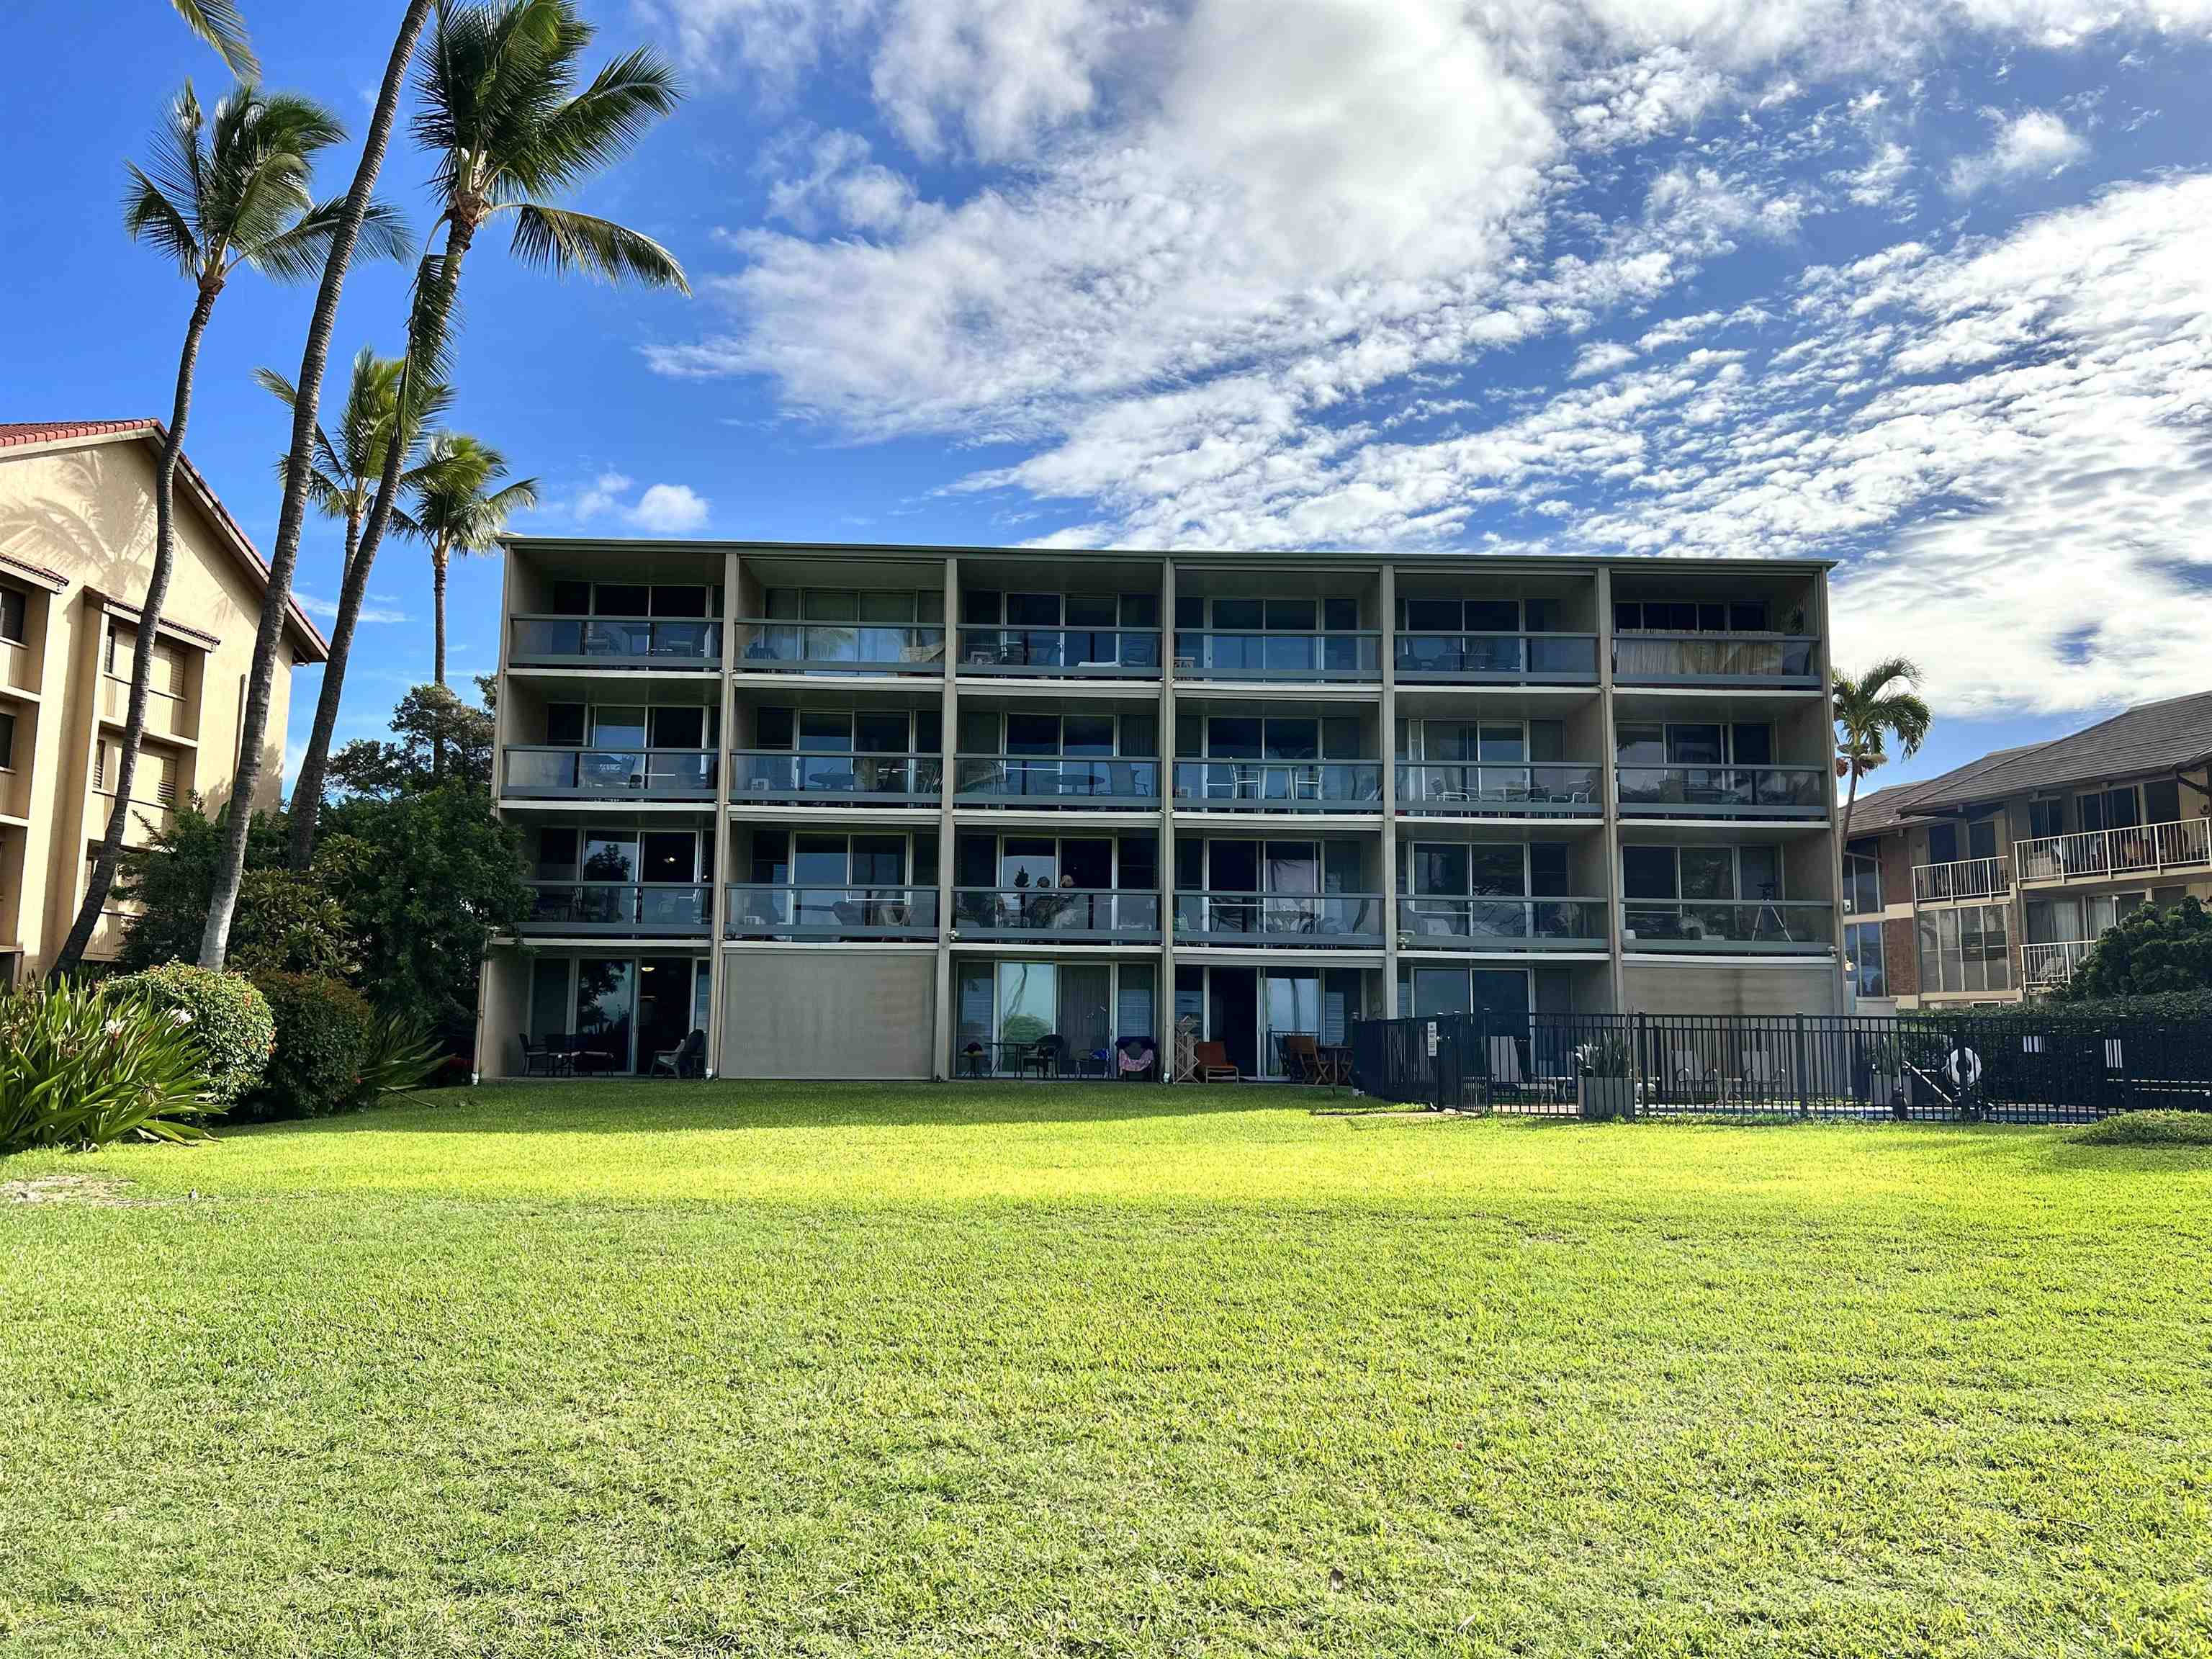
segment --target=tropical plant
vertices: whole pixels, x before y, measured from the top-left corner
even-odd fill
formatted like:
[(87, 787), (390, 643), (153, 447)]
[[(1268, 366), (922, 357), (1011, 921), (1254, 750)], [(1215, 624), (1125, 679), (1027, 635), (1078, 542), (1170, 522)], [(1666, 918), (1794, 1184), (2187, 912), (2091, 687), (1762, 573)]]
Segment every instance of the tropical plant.
[(382, 1015), (373, 1023), (362, 1059), (360, 1082), (361, 1104), (373, 1104), (384, 1094), (410, 1091), (421, 1086), (441, 1061), (441, 1045), (423, 1021), (405, 1015)]
[(374, 190), (389, 143), (408, 67), (429, 11), (432, 0), (409, 0), (382, 77), (356, 175), (334, 222), (296, 378), (291, 437), (283, 471), (284, 487), (242, 708), (232, 800), (198, 951), (201, 965), (218, 969), (223, 966), (262, 770), (277, 656), (284, 634), (311, 475), (310, 463), (323, 380), (343, 282), (372, 204)]
[(1837, 732), (1838, 754), (1846, 767), (1849, 786), (1841, 830), (1843, 842), (1847, 844), (1860, 779), (1887, 761), (1887, 741), (1894, 735), (1902, 757), (1911, 758), (1925, 741), (1932, 724), (1932, 713), (1915, 690), (1922, 677), (1919, 668), (1908, 659), (1898, 657), (1880, 661), (1855, 680), (1839, 670), (1834, 672), (1832, 692), (1832, 712)]
[[(340, 209), (313, 201), (309, 189), (313, 157), (344, 135), (336, 118), (307, 98), (241, 85), (204, 113), (188, 81), (157, 132), (150, 171), (131, 165), (125, 204), (126, 230), (173, 259), (197, 290), (179, 359), (172, 409), (156, 466), (155, 556), (139, 617), (125, 726), (112, 782), (113, 803), (80, 911), (53, 966), (57, 976), (75, 970), (107, 902), (130, 816), (135, 770), (143, 737), (155, 645), (174, 563), (174, 485), (191, 405), (198, 355), (214, 306), (231, 276), (242, 265), (283, 281), (311, 275), (333, 240)], [(364, 205), (361, 238), (371, 253), (399, 258), (408, 249), (404, 230), (389, 210), (372, 203)]]
[(161, 1013), (182, 1013), (187, 1033), (200, 1052), (207, 1097), (212, 1105), (227, 1110), (261, 1080), (276, 1037), (273, 1017), (263, 995), (243, 974), (212, 971), (179, 962), (171, 962), (147, 971), (108, 981), (116, 992), (137, 995)]
[(174, 9), (191, 31), (213, 48), (233, 74), (243, 80), (258, 79), (259, 68), (250, 45), (244, 21), (232, 0), (172, 0)]
[(201, 1121), (220, 1109), (205, 1097), (202, 1055), (179, 1010), (155, 1008), (145, 998), (112, 986), (54, 980), (0, 996), (0, 1155), (33, 1147), (100, 1146), (130, 1135), (177, 1143), (205, 1139)]
[[(368, 568), (357, 556), (362, 526), (368, 514), (396, 425), (404, 359), (378, 357), (366, 346), (354, 358), (348, 391), (334, 434), (316, 424), (307, 481), (307, 500), (324, 515), (343, 522), (343, 577), (313, 724), (295, 782), (291, 823), (290, 864), (303, 872), (311, 863), (316, 822), (337, 715), (344, 671), (366, 595)], [(257, 371), (258, 381), (289, 408), (297, 408), (298, 389), (279, 373), (265, 367)], [(400, 484), (410, 488), (421, 477), (421, 442), (415, 440), (401, 459)], [(441, 413), (451, 399), (448, 387), (429, 384), (421, 390), (426, 414)], [(288, 457), (278, 460), (279, 483), (287, 483)]]
[(447, 653), (446, 601), (448, 568), (452, 557), (493, 550), (512, 514), (536, 507), (538, 500), (537, 479), (528, 477), (495, 489), (493, 486), (507, 473), (504, 455), (466, 434), (441, 433), (430, 441), (423, 464), (415, 471), (409, 508), (393, 514), (399, 529), (427, 544), (433, 568), (434, 623), (434, 685), (445, 689)]
[[(422, 55), (416, 137), (434, 155), (434, 184), (445, 244), (422, 258), (413, 290), (398, 431), (407, 435), (421, 423), (426, 387), (447, 382), (451, 322), (462, 266), (478, 229), (497, 214), (513, 215), (512, 253), (530, 266), (690, 291), (679, 263), (653, 239), (611, 222), (556, 206), (548, 198), (605, 168), (636, 143), (654, 118), (672, 112), (679, 96), (672, 70), (652, 52), (641, 48), (611, 62), (580, 89), (577, 63), (594, 35), (572, 0), (506, 0), (477, 5), (436, 0), (436, 22)], [(245, 860), (245, 817), (258, 781), (282, 617), (269, 601), (289, 586), (298, 529), (286, 538), (295, 480), (289, 482), (248, 686), (228, 841), (207, 916), (200, 958), (204, 966), (222, 966)], [(365, 580), (396, 504), (404, 441), (392, 445), (356, 559)], [(304, 470), (307, 436), (295, 415), (294, 471)], [(342, 678), (331, 665), (325, 671), (325, 690)]]
[(1626, 1078), (1630, 1072), (1628, 1048), (1616, 1036), (1608, 1035), (1595, 1039), (1577, 1048), (1575, 1052), (1577, 1070), (1581, 1075), (1595, 1078)]
[[(488, 794), (492, 777), (495, 721), (489, 711), (472, 707), (447, 688), (419, 684), (403, 695), (390, 725), (398, 742), (362, 738), (349, 743), (332, 757), (328, 775), (331, 782), (351, 795), (386, 800), (447, 783)], [(479, 686), (489, 683), (488, 677), (479, 677)]]
[(262, 1119), (315, 1117), (347, 1110), (361, 1100), (364, 1065), (370, 1056), (376, 1021), (374, 1012), (361, 994), (340, 981), (322, 975), (272, 973), (256, 976), (255, 982), (269, 1002), (276, 1024), (276, 1044), (263, 1083), (246, 1098), (247, 1111)]
[(2212, 915), (2197, 896), (2188, 896), (2178, 905), (2162, 908), (2145, 904), (2100, 936), (2059, 994), (2068, 1001), (2170, 996), (2212, 989)]

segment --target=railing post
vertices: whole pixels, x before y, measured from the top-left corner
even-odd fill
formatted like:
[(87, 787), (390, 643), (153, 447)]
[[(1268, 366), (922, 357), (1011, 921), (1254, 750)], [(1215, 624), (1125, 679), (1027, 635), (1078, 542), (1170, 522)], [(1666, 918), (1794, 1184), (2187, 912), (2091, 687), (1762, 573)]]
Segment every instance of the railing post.
[(1646, 1060), (1646, 1053), (1649, 1038), (1647, 1015), (1639, 1009), (1633, 1016), (1632, 1040), (1629, 1063), (1632, 1083), (1632, 1095), (1641, 1095), (1648, 1083), (1649, 1074)]
[(1810, 1116), (1810, 1105), (1808, 1057), (1806, 1016), (1800, 1012), (1795, 1016), (1798, 1103), (1801, 1116)]

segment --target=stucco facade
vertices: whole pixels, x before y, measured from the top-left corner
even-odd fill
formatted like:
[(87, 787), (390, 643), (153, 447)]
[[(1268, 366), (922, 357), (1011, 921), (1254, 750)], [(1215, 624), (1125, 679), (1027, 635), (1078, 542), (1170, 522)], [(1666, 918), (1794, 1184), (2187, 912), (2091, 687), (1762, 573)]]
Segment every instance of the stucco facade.
[[(13, 981), (43, 972), (67, 936), (82, 896), (89, 860), (109, 817), (140, 611), (154, 560), (155, 470), (161, 429), (150, 421), (0, 428), (0, 978)], [(192, 795), (220, 802), (235, 779), (241, 713), (267, 572), (258, 553), (204, 481), (186, 465), (177, 479), (176, 559), (159, 633), (146, 735), (135, 781), (130, 842), (141, 844)], [(258, 805), (277, 805), (292, 668), (324, 660), (324, 641), (295, 606), (278, 658)], [(88, 954), (94, 961), (112, 957), (120, 945), (121, 912), (111, 910)]]

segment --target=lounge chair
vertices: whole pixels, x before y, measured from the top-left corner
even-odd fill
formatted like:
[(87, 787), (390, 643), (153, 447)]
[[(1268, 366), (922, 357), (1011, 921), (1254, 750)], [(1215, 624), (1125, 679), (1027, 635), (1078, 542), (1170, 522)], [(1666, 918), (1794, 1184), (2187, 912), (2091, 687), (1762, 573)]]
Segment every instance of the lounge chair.
[(1521, 1063), (1518, 1042), (1510, 1036), (1492, 1035), (1488, 1039), (1488, 1080), (1492, 1091), (1510, 1091), (1516, 1096), (1526, 1086), (1526, 1079)]
[(706, 1034), (703, 1029), (694, 1028), (677, 1048), (656, 1052), (648, 1075), (685, 1079), (703, 1077)]
[(1194, 1062), (1200, 1082), (1241, 1081), (1241, 1072), (1228, 1058), (1224, 1043), (1217, 1041), (1199, 1042), (1194, 1045)]
[(1157, 1060), (1157, 1052), (1152, 1040), (1146, 1037), (1122, 1037), (1115, 1047), (1115, 1066), (1116, 1074), (1121, 1080), (1133, 1080), (1145, 1078), (1154, 1071)]

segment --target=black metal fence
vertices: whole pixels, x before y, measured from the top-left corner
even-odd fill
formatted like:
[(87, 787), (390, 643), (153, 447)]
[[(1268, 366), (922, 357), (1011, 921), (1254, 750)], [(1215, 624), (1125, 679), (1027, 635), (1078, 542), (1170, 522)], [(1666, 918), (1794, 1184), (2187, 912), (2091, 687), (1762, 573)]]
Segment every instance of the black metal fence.
[(2022, 1011), (1862, 1016), (1471, 1014), (1354, 1022), (1352, 1032), (1353, 1082), (1363, 1092), (1384, 1100), (1528, 1114), (1587, 1117), (1763, 1116), (2072, 1123), (2145, 1107), (2212, 1110), (2212, 1027), (2202, 1022), (2154, 1018), (2096, 1018)]

